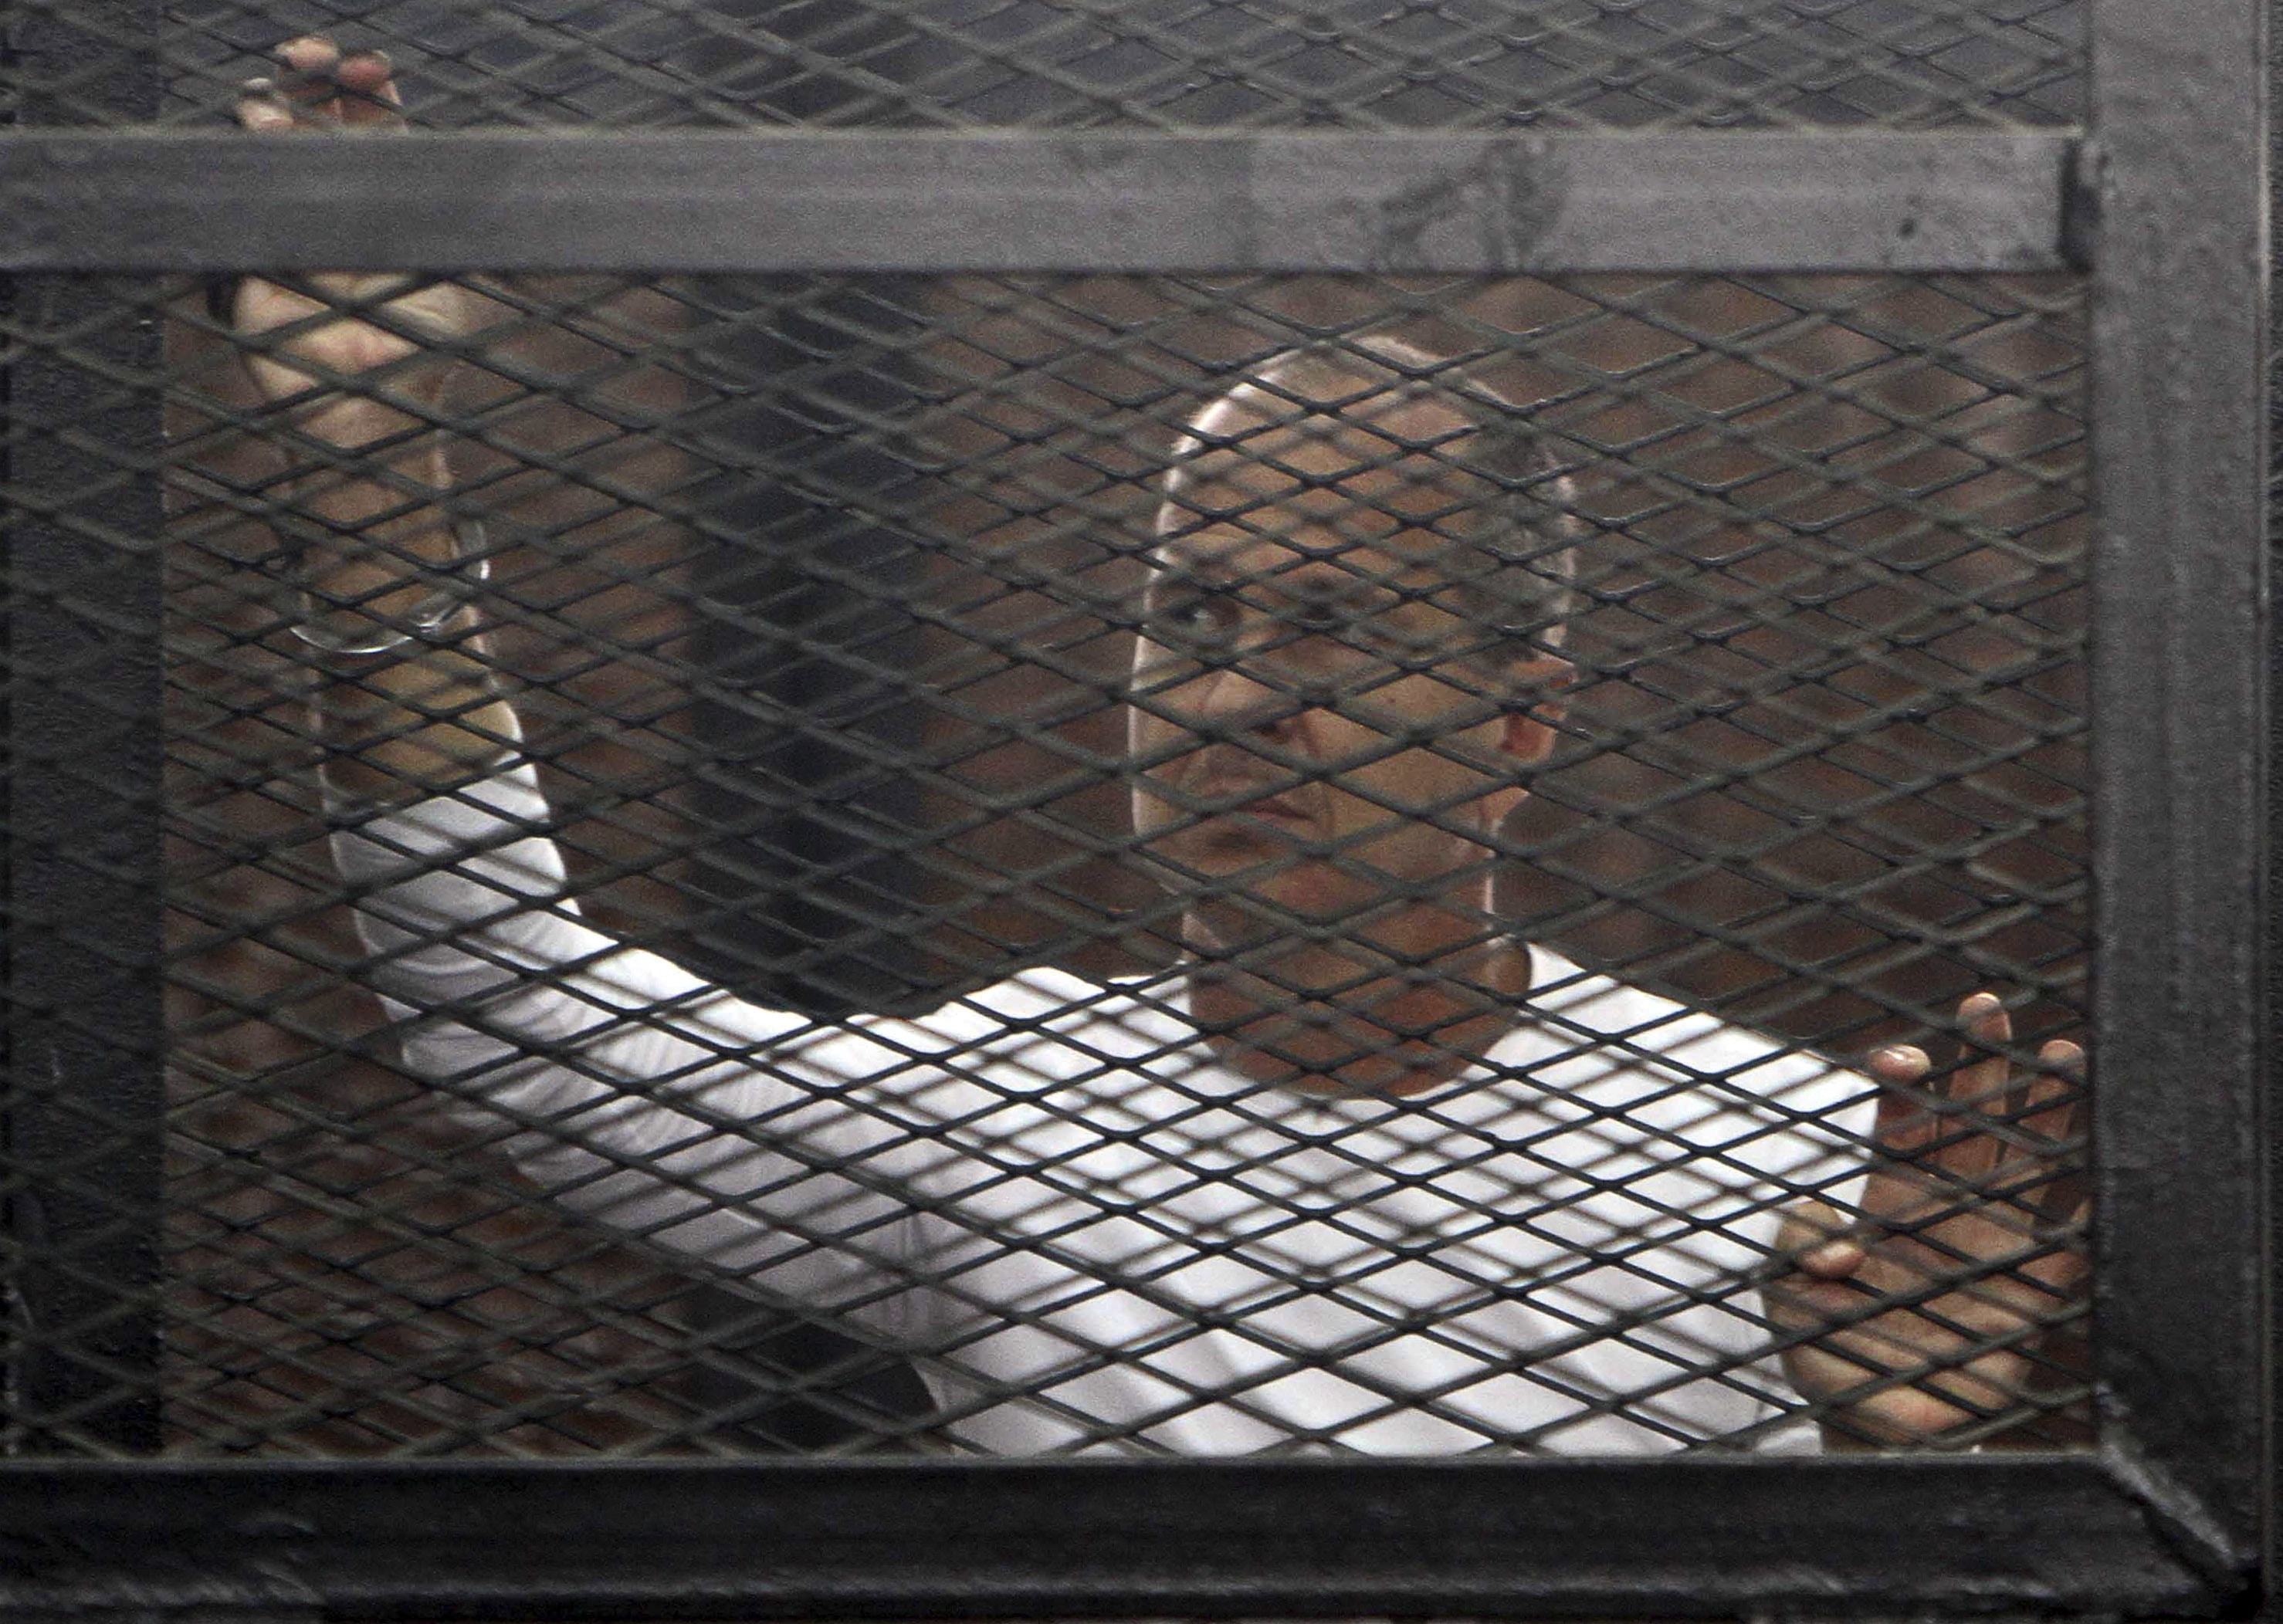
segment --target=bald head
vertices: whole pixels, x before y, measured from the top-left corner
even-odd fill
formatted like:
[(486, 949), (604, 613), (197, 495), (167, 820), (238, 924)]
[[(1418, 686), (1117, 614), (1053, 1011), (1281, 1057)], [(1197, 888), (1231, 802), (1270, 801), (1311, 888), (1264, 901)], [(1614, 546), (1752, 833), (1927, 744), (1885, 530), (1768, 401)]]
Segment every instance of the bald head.
[(1311, 549), (1335, 556), (1352, 548), (1358, 557), (1391, 534), (1431, 538), (1448, 602), (1469, 623), (1469, 656), (1479, 661), (1522, 660), (1556, 650), (1583, 597), (1576, 587), (1578, 521), (1570, 514), (1570, 486), (1552, 447), (1515, 404), (1477, 381), (1459, 379), (1448, 362), (1398, 339), (1369, 338), (1284, 352), (1254, 367), (1195, 415), (1173, 450), (1157, 525), (1161, 539), (1175, 539), (1204, 524), (1235, 527), (1267, 539), (1293, 540), (1295, 519), (1311, 515), (1322, 522), (1308, 532)]

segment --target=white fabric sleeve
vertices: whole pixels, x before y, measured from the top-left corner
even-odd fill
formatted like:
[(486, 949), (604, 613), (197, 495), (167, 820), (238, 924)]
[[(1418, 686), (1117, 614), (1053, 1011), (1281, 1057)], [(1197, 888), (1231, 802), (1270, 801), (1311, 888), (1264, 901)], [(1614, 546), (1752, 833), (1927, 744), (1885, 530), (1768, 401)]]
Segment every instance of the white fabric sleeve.
[[(515, 1124), (507, 1148), (550, 1196), (591, 1216), (813, 1302), (861, 1290), (884, 1259), (909, 1247), (900, 1228), (910, 1204), (896, 1185), (901, 1124), (840, 1097), (822, 1099), (815, 1080), (910, 1082), (917, 1067), (911, 1051), (733, 998), (659, 955), (627, 946), (583, 922), (572, 898), (535, 774), (526, 764), (448, 796), (377, 813), (334, 805), (334, 859), (353, 891), (370, 982), (390, 1006), (409, 1070)], [(797, 1073), (772, 1062), (789, 1041), (799, 1056)]]

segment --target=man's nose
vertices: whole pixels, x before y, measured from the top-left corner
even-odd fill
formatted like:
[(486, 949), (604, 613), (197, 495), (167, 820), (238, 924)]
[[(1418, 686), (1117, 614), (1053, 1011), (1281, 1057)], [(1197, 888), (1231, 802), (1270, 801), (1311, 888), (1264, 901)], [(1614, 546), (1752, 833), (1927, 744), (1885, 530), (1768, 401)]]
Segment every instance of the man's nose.
[(1284, 672), (1262, 669), (1260, 661), (1232, 665), (1201, 679), (1181, 695), (1180, 711), (1195, 730), (1210, 737), (1224, 739), (1260, 738), (1285, 742), (1298, 734), (1312, 697)]

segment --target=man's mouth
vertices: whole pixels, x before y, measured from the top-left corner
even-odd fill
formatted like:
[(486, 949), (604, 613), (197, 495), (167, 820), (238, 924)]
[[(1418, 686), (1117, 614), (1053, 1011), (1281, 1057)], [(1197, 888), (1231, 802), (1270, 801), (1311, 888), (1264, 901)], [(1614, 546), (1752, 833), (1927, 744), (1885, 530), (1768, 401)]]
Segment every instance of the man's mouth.
[(1234, 810), (1239, 814), (1263, 818), (1274, 821), (1298, 824), (1313, 824), (1314, 820), (1311, 813), (1290, 802), (1275, 796), (1266, 800), (1249, 803)]
[(1208, 784), (1194, 788), (1188, 792), (1198, 803), (1213, 803), (1210, 809), (1201, 806), (1199, 815), (1208, 817), (1243, 815), (1278, 821), (1301, 823), (1313, 821), (1313, 814), (1288, 796), (1265, 786), (1243, 784)]

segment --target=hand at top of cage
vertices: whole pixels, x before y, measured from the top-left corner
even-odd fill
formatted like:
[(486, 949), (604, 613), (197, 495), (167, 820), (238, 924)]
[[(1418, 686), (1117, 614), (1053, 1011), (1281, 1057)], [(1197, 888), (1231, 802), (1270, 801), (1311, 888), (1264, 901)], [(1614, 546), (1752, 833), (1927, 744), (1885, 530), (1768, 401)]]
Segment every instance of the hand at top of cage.
[[(316, 272), (292, 277), (241, 277), (230, 294), (228, 315), (264, 395), (274, 403), (306, 403), (333, 416), (316, 431), (331, 443), (354, 446), (399, 432), (435, 407), (446, 385), (455, 344), (473, 330), (475, 300), (454, 281), (398, 272)], [(389, 58), (378, 51), (345, 52), (331, 40), (309, 35), (289, 41), (273, 51), (282, 72), (247, 82), (236, 107), (240, 127), (261, 135), (337, 131), (381, 133), (401, 130), (404, 120)]]

